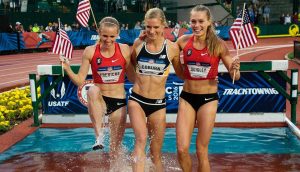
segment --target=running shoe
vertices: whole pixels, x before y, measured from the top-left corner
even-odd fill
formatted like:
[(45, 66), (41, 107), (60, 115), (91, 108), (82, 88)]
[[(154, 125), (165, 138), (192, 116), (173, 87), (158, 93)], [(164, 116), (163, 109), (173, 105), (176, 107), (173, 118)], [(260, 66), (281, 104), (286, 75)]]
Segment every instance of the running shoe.
[(95, 142), (92, 148), (94, 150), (103, 149), (104, 147), (103, 141), (104, 137), (103, 136), (101, 137), (99, 136), (95, 141)]

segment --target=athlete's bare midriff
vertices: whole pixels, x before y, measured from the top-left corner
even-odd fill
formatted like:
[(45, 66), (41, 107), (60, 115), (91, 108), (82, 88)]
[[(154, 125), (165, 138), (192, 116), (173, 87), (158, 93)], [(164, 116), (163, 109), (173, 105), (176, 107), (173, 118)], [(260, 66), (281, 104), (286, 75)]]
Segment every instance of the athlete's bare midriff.
[(217, 82), (214, 78), (213, 80), (185, 80), (185, 82), (183, 88), (184, 91), (195, 94), (205, 94), (216, 93), (218, 89)]
[(116, 84), (94, 84), (99, 87), (102, 95), (109, 97), (115, 98), (119, 98), (121, 99), (126, 97), (124, 86), (124, 83), (120, 83)]
[(148, 75), (138, 74), (136, 79), (135, 82), (133, 89), (134, 92), (144, 97), (151, 99), (163, 99), (165, 96), (165, 86), (167, 78), (167, 76), (154, 76)]

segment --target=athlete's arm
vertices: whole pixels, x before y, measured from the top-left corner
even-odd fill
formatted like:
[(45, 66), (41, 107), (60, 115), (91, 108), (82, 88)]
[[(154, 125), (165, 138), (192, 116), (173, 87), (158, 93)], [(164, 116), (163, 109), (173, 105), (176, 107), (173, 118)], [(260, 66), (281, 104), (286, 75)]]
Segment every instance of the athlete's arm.
[(168, 49), (168, 53), (171, 57), (172, 61), (172, 64), (176, 74), (179, 78), (184, 80), (183, 70), (182, 66), (180, 62), (180, 50), (178, 44), (168, 41), (168, 45), (167, 43)]
[(134, 83), (135, 77), (135, 71), (133, 70), (133, 66), (131, 62), (131, 51), (128, 45), (126, 44), (119, 44), (121, 49), (121, 52), (124, 57), (126, 61), (126, 70), (125, 68), (126, 75), (129, 81), (133, 83)]
[(238, 58), (234, 59), (230, 55), (228, 47), (227, 47), (225, 42), (222, 40), (220, 40), (221, 45), (222, 49), (221, 50), (220, 57), (222, 60), (229, 73), (232, 79), (235, 71), (235, 80), (239, 80), (240, 78), (240, 70), (239, 72), (240, 66), (240, 62)]
[(87, 47), (86, 47), (83, 53), (82, 60), (82, 62), (79, 70), (77, 74), (74, 73), (71, 68), (69, 63), (64, 61), (63, 62), (63, 67), (64, 69), (67, 73), (69, 77), (74, 84), (78, 86), (81, 86), (84, 82), (88, 73), (90, 66), (90, 61), (93, 56), (94, 51), (94, 47), (93, 46), (89, 46)]

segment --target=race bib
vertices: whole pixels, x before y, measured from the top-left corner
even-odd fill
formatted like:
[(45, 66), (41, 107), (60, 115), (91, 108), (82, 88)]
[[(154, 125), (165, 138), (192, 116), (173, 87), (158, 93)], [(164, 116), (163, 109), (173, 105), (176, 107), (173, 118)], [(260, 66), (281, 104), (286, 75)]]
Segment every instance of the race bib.
[(111, 66), (109, 67), (102, 67), (98, 68), (98, 72), (97, 72), (100, 76), (104, 84), (105, 83), (113, 83), (118, 81), (123, 69), (122, 68), (121, 66)]
[(211, 65), (209, 63), (193, 62), (188, 62), (187, 66), (190, 74), (192, 76), (190, 77), (197, 78), (207, 78), (209, 72), (211, 68)]

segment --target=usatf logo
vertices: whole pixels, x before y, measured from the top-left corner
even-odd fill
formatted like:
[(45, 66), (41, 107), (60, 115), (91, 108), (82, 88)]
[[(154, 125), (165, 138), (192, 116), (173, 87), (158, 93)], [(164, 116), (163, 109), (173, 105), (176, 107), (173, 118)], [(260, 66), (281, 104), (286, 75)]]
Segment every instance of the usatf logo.
[[(61, 107), (66, 106), (69, 104), (69, 101), (62, 101), (63, 98), (66, 92), (66, 87), (64, 82), (62, 82), (60, 86), (60, 90), (59, 87), (58, 85), (58, 87), (55, 91), (54, 87), (50, 92), (50, 94), (54, 100), (52, 101), (48, 101), (48, 106), (51, 107), (59, 107), (57, 106)], [(52, 82), (49, 84), (52, 85)]]
[(191, 56), (192, 52), (192, 49), (188, 49), (187, 54), (187, 56)]
[(84, 85), (80, 85), (82, 86), (78, 87), (77, 93), (78, 99), (83, 105), (87, 106), (88, 101), (87, 98), (87, 92), (90, 87), (94, 85), (93, 80), (85, 80), (83, 84)]

